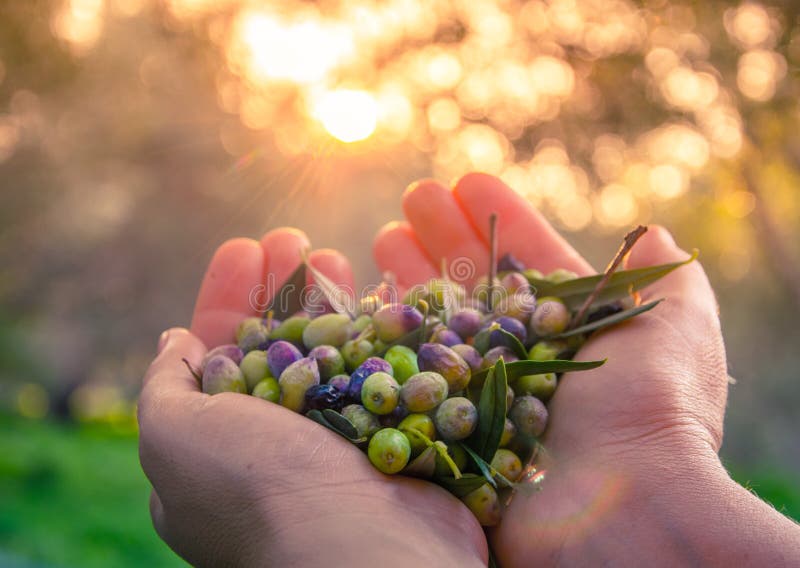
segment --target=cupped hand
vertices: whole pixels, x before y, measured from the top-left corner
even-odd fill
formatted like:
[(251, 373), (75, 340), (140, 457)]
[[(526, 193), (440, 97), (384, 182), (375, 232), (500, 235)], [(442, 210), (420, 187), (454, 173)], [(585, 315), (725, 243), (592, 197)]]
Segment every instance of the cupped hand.
[[(408, 566), (410, 561), (422, 566), (476, 566), (486, 562), (487, 546), (481, 527), (459, 501), (440, 488), (426, 482), (400, 477), (391, 478), (376, 471), (361, 451), (337, 435), (306, 418), (264, 400), (233, 393), (204, 395), (181, 359), (185, 358), (198, 367), (207, 349), (231, 341), (237, 322), (255, 313), (253, 291), (266, 282), (284, 282), (301, 260), (301, 251), (310, 245), (304, 234), (292, 229), (279, 229), (266, 234), (261, 241), (238, 239), (226, 242), (215, 252), (200, 290), (190, 330), (171, 329), (159, 340), (159, 353), (146, 374), (139, 404), (140, 456), (143, 469), (154, 487), (150, 508), (157, 532), (180, 555), (197, 566)], [(336, 251), (321, 250), (311, 253), (310, 262), (333, 281), (353, 287), (349, 262)]]
[[(537, 466), (547, 472), (539, 491), (530, 486), (516, 492), (499, 525), (492, 531), (490, 541), (503, 567), (564, 564), (648, 564), (659, 544), (688, 541), (679, 528), (648, 530), (654, 519), (675, 515), (676, 494), (698, 495), (706, 478), (720, 479), (725, 475), (718, 458), (727, 389), (726, 361), (714, 295), (698, 261), (682, 267), (642, 291), (642, 300), (665, 298), (654, 310), (592, 336), (578, 353), (575, 360), (609, 359), (605, 365), (592, 371), (564, 375), (549, 406), (550, 420)], [(488, 269), (489, 214), (498, 213), (498, 253), (511, 253), (528, 266), (546, 272), (562, 267), (586, 276), (596, 271), (520, 196), (495, 177), (469, 173), (451, 188), (426, 180), (410, 186), (403, 199), (406, 222), (387, 224), (375, 239), (374, 254), (380, 269), (394, 273), (401, 287), (408, 287), (438, 275), (441, 258), (476, 267), (464, 283), (468, 286)], [(666, 229), (652, 225), (627, 260), (628, 268), (685, 260), (689, 255), (678, 248)], [(703, 553), (684, 548), (679, 560), (696, 561)]]

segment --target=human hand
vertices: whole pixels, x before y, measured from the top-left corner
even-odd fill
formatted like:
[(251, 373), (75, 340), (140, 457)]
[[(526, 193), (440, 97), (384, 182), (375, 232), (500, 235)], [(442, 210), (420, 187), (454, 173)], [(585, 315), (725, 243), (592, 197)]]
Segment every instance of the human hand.
[[(197, 368), (208, 348), (231, 341), (237, 323), (256, 312), (251, 303), (251, 291), (271, 276), (276, 283), (284, 282), (300, 261), (300, 251), (310, 246), (306, 237), (297, 230), (281, 229), (266, 234), (260, 242), (240, 238), (225, 243), (214, 254), (199, 293), (190, 330), (171, 329), (159, 340), (159, 353), (146, 374), (139, 404), (140, 456), (143, 469), (153, 485), (151, 511), (156, 532), (182, 557), (197, 566), (409, 566), (468, 566), (486, 564), (487, 550), (483, 532), (471, 513), (455, 498), (436, 485), (409, 478), (387, 476), (376, 471), (359, 448), (303, 416), (263, 400), (234, 393), (204, 394), (181, 360), (184, 356)], [(309, 261), (332, 281), (353, 286), (349, 262), (336, 251), (321, 250), (311, 253)]]
[[(717, 455), (721, 442), (728, 376), (715, 298), (700, 263), (695, 262), (682, 267), (642, 291), (642, 300), (666, 298), (656, 309), (592, 336), (577, 354), (576, 360), (609, 359), (603, 367), (587, 372), (564, 375), (549, 406), (550, 420), (537, 466), (548, 472), (539, 492), (523, 487), (515, 494), (500, 523), (490, 534), (494, 552), (504, 568), (542, 564), (597, 564), (634, 565), (710, 563), (728, 561), (744, 548), (747, 553), (762, 552), (786, 521), (729, 479)], [(488, 272), (488, 219), (491, 212), (498, 213), (498, 254), (511, 253), (528, 266), (546, 272), (563, 267), (583, 275), (596, 272), (526, 201), (496, 178), (481, 173), (461, 177), (452, 190), (430, 180), (414, 184), (404, 195), (403, 206), (407, 222), (387, 224), (375, 239), (374, 254), (380, 268), (394, 273), (403, 289), (437, 276), (440, 259), (453, 263), (465, 258), (475, 263), (474, 277)], [(652, 225), (627, 259), (628, 268), (685, 260), (689, 255), (677, 247), (666, 229)], [(761, 531), (730, 535), (737, 517), (764, 520)]]

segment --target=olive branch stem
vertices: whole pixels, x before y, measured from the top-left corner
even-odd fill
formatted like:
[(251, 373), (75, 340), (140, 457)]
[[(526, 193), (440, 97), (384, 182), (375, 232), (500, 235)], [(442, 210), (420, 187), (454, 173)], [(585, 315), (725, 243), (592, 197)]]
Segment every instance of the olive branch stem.
[(497, 213), (493, 212), (489, 217), (490, 244), (489, 253), (489, 267), (487, 299), (487, 309), (490, 313), (493, 308), (493, 298), (494, 288), (497, 272)]
[(570, 322), (568, 329), (573, 329), (583, 324), (588, 310), (592, 304), (609, 281), (612, 275), (619, 266), (626, 255), (632, 249), (635, 244), (647, 230), (647, 226), (639, 225), (633, 230), (626, 234), (622, 244), (614, 257), (605, 270), (604, 275), (586, 299)]

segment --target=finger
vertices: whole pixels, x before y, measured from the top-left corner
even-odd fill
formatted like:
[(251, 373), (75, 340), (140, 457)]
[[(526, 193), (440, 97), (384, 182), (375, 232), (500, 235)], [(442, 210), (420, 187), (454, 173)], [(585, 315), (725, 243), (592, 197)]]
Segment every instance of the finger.
[(498, 214), (498, 250), (500, 254), (511, 253), (527, 266), (546, 272), (559, 268), (565, 268), (581, 275), (592, 274), (596, 272), (529, 202), (496, 177), (481, 173), (470, 173), (459, 179), (454, 186), (453, 194), (466, 216), (484, 240), (488, 242), (490, 237), (488, 218), (491, 211)]
[(159, 341), (159, 353), (150, 365), (144, 377), (140, 406), (144, 403), (149, 403), (152, 398), (174, 393), (181, 394), (199, 392), (200, 388), (197, 381), (191, 373), (183, 360), (184, 358), (195, 368), (199, 368), (207, 349), (201, 340), (184, 328), (171, 328), (163, 333)]
[[(309, 263), (316, 269), (333, 282), (342, 286), (352, 291), (354, 286), (354, 282), (352, 270), (349, 260), (342, 254), (338, 251), (333, 249), (319, 249), (309, 253)], [(314, 282), (313, 274), (307, 274), (307, 283), (310, 284)]]
[(488, 273), (488, 246), (475, 230), (462, 211), (451, 190), (433, 180), (424, 180), (409, 186), (403, 197), (403, 206), (405, 215), (424, 250), (437, 267), (443, 258), (450, 264), (468, 259), (475, 268), (471, 277), (458, 282), (469, 287), (479, 276)]
[(261, 239), (261, 246), (264, 252), (264, 268), (263, 277), (266, 284), (266, 296), (264, 300), (268, 302), (298, 267), (302, 261), (302, 252), (310, 248), (311, 244), (306, 234), (296, 228), (284, 227), (267, 232)]
[[(695, 261), (676, 269), (640, 292), (644, 300), (664, 298), (662, 303), (630, 324), (638, 333), (646, 350), (648, 336), (652, 344), (672, 335), (672, 345), (662, 345), (656, 349), (670, 362), (665, 366), (673, 370), (674, 386), (680, 393), (680, 400), (688, 401), (689, 410), (707, 429), (712, 447), (718, 451), (722, 439), (724, 412), (727, 396), (727, 364), (715, 296), (702, 266)], [(670, 233), (661, 226), (651, 225), (632, 250), (626, 264), (629, 269), (688, 260), (689, 254), (678, 247)]]
[[(643, 299), (672, 298), (672, 305), (679, 298), (683, 304), (688, 303), (695, 309), (701, 309), (713, 313), (715, 318), (718, 310), (715, 297), (707, 277), (700, 263), (696, 261), (678, 268), (666, 276), (645, 288), (642, 292)], [(688, 260), (690, 254), (678, 247), (668, 230), (658, 225), (650, 225), (647, 231), (634, 246), (626, 262), (626, 267), (631, 269)]]
[(255, 313), (257, 305), (253, 293), (261, 285), (264, 269), (264, 254), (257, 240), (238, 238), (227, 241), (217, 249), (205, 274), (197, 299), (190, 329), (198, 337), (209, 347), (231, 342), (236, 327), (242, 319)]
[(402, 289), (406, 289), (416, 284), (424, 283), (437, 276), (437, 271), (417, 239), (411, 226), (405, 222), (391, 222), (381, 228), (375, 238), (373, 246), (373, 256), (381, 272), (389, 271), (393, 273), (398, 287)]
[[(341, 253), (332, 249), (320, 249), (309, 253), (309, 264), (336, 285), (335, 295), (331, 299), (334, 304), (339, 302), (349, 309), (355, 310), (354, 299), (355, 295), (353, 274), (349, 260)], [(310, 286), (318, 283), (312, 273), (308, 272), (306, 276), (306, 284)], [(320, 305), (322, 299), (321, 295), (318, 299), (306, 297), (311, 300), (311, 305)]]

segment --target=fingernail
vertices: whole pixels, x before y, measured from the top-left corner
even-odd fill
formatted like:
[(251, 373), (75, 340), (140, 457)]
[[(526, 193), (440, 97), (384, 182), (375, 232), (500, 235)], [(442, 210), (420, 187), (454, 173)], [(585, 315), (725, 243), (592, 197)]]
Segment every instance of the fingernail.
[(160, 336), (158, 342), (157, 349), (157, 353), (160, 354), (169, 342), (170, 335), (170, 331), (166, 329)]

